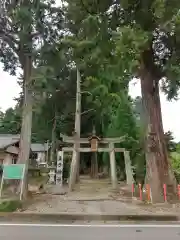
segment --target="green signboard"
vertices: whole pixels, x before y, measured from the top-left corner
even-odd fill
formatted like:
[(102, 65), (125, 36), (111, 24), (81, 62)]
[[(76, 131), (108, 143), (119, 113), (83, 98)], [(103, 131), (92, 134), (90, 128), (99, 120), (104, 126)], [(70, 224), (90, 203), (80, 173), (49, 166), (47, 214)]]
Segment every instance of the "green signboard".
[(24, 176), (24, 172), (25, 166), (24, 164), (13, 164), (11, 165), (4, 165), (3, 168), (3, 179), (22, 180)]

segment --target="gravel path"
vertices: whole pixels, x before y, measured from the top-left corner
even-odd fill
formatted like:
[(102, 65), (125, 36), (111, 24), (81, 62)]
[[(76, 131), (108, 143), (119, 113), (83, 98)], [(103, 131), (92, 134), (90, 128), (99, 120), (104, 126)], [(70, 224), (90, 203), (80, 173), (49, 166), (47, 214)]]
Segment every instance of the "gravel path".
[(32, 204), (27, 207), (25, 211), (29, 213), (35, 212), (40, 213), (80, 213), (93, 214), (97, 213), (112, 214), (155, 214), (153, 213), (162, 214), (180, 214), (180, 204), (169, 205), (165, 204), (157, 205), (144, 205), (136, 199), (132, 199), (131, 194), (124, 195), (124, 186), (119, 186), (119, 191), (115, 193), (111, 191), (111, 185), (108, 180), (101, 181), (97, 180), (85, 180), (80, 182), (82, 183), (77, 186), (75, 191), (68, 193), (64, 195), (57, 195), (49, 194), (41, 195), (34, 199)]
[[(118, 201), (111, 200), (99, 201), (71, 201), (64, 199), (60, 196), (54, 196), (46, 196), (47, 199), (33, 204), (26, 209), (25, 212), (31, 213), (29, 212), (48, 213), (59, 213), (57, 212), (66, 213), (86, 213), (91, 214), (95, 213), (120, 214), (138, 214), (139, 210), (132, 205)], [(147, 211), (142, 210), (141, 213), (145, 213)]]

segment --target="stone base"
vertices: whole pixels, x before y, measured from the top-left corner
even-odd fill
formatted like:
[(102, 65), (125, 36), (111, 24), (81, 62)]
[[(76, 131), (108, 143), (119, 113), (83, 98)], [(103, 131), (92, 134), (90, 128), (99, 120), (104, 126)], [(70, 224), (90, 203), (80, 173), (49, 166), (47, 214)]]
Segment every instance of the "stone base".
[(64, 186), (56, 185), (54, 186), (50, 189), (49, 189), (48, 193), (55, 195), (64, 195), (68, 192), (62, 187)]

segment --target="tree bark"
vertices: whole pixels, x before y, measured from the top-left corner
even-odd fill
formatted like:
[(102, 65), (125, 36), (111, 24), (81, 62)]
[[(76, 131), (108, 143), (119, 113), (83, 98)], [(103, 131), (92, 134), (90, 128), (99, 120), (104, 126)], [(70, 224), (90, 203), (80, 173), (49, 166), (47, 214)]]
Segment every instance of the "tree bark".
[(91, 177), (94, 178), (98, 178), (98, 163), (97, 156), (97, 152), (93, 152), (91, 156)]
[[(77, 79), (76, 98), (76, 103), (75, 122), (75, 137), (78, 140), (80, 139), (81, 123), (81, 88), (80, 83), (81, 85), (81, 79), (79, 70), (77, 68)], [(79, 181), (80, 162), (80, 155), (79, 151), (74, 150), (72, 156), (70, 175), (69, 182), (69, 190), (72, 191), (75, 185), (75, 183)], [(79, 140), (78, 142), (77, 140), (74, 145), (74, 149), (78, 149), (80, 146)]]
[(50, 160), (51, 165), (54, 161), (55, 158), (54, 154), (55, 156), (56, 144), (56, 131), (55, 133), (56, 129), (56, 114), (55, 112), (54, 121), (53, 119), (53, 124), (51, 136), (51, 145)]
[(109, 148), (112, 150), (109, 152), (110, 160), (110, 164), (111, 178), (113, 190), (117, 190), (118, 185), (117, 174), (116, 162), (115, 158), (114, 143), (110, 142), (109, 144)]
[[(98, 165), (97, 152), (92, 152), (91, 157), (91, 177), (94, 178), (98, 178)], [(97, 126), (93, 125), (92, 135), (96, 135), (96, 127)]]
[[(75, 131), (77, 135), (78, 138), (80, 138), (81, 130), (81, 78), (79, 70), (77, 68), (77, 82), (76, 99), (76, 104), (75, 121)], [(79, 182), (80, 178), (79, 180), (80, 176), (79, 178), (80, 172), (80, 152), (78, 152), (76, 153), (77, 163), (77, 167), (76, 182)], [(76, 145), (76, 148), (80, 148), (80, 144), (78, 142)]]
[(176, 195), (176, 183), (175, 179), (172, 175), (172, 172), (168, 157), (164, 135), (162, 119), (161, 106), (159, 92), (159, 79), (157, 79), (151, 69), (149, 69), (142, 61), (140, 70), (141, 86), (142, 98), (146, 119), (146, 133), (145, 140), (146, 162), (146, 181), (150, 184), (152, 196), (152, 202), (164, 202), (163, 189), (163, 184), (167, 185), (168, 196), (167, 197), (168, 201), (173, 199)]
[(33, 102), (32, 99), (31, 80), (32, 64), (32, 60), (30, 56), (26, 56), (24, 59), (23, 70), (23, 78), (24, 82), (23, 86), (24, 96), (23, 102), (22, 119), (21, 133), (20, 140), (20, 144), (19, 148), (20, 148), (18, 159), (18, 163), (21, 164), (25, 164), (25, 177), (22, 191), (23, 193), (23, 198), (27, 198), (28, 186), (28, 172), (29, 158), (31, 143), (31, 138), (32, 118), (32, 106)]

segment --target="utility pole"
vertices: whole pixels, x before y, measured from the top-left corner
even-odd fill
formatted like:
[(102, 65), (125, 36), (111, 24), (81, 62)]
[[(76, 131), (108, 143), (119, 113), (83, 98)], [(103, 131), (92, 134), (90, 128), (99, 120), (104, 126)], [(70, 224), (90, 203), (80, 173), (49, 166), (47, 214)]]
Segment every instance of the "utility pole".
[(74, 149), (72, 157), (71, 168), (70, 172), (69, 189), (70, 191), (73, 190), (76, 180), (80, 179), (79, 178), (79, 174), (80, 158), (80, 152), (76, 150), (80, 147), (79, 139), (80, 139), (81, 121), (81, 83), (81, 79), (79, 71), (77, 67), (77, 78), (76, 97), (76, 103), (75, 122), (75, 137), (77, 140), (74, 145)]

